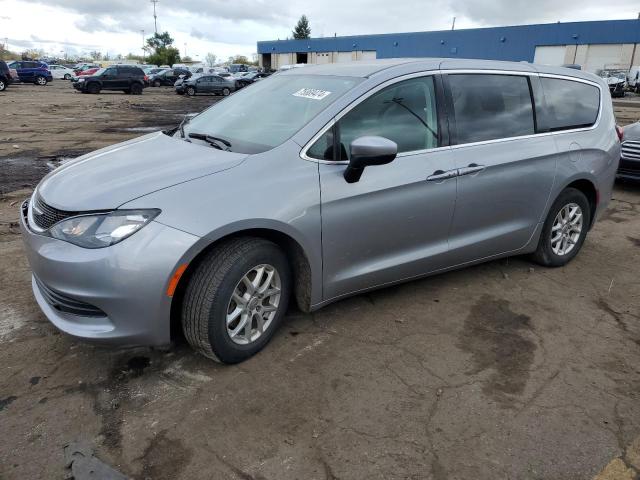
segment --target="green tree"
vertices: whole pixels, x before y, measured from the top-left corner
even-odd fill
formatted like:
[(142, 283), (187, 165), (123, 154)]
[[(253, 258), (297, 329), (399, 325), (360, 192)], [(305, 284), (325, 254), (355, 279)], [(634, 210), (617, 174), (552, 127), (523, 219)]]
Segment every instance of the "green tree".
[(161, 65), (165, 64), (170, 65), (180, 62), (180, 54), (178, 49), (172, 46), (174, 40), (167, 31), (160, 34), (155, 33), (153, 37), (147, 39), (147, 45), (152, 52), (146, 60), (151, 64)]
[(294, 39), (306, 39), (310, 38), (311, 30), (307, 17), (303, 14), (300, 18), (292, 33)]
[(229, 63), (234, 64), (250, 64), (250, 63), (247, 57), (243, 55), (236, 55), (232, 57), (229, 57)]

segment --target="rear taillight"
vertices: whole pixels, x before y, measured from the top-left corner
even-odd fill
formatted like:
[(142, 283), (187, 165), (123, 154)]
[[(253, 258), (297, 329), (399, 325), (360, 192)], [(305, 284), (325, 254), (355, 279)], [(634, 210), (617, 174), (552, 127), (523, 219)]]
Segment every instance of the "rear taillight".
[(144, 77), (144, 81), (148, 81), (148, 77), (146, 74)]
[(617, 136), (620, 142), (622, 142), (624, 137), (624, 132), (622, 128), (620, 126), (616, 125), (616, 128), (615, 126)]

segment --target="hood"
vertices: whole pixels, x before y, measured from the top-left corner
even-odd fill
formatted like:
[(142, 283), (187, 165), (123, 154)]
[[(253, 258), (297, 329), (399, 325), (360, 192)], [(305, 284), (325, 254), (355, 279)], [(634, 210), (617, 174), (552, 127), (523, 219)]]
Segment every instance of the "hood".
[(632, 124), (623, 127), (624, 136), (623, 141), (629, 140), (632, 141), (640, 141), (640, 121)]
[(55, 208), (68, 211), (82, 211), (114, 209), (129, 201), (152, 192), (197, 178), (232, 168), (241, 163), (248, 155), (218, 150), (203, 144), (191, 143), (157, 132), (87, 154), (67, 163), (48, 174), (37, 187), (38, 193), (46, 203)]

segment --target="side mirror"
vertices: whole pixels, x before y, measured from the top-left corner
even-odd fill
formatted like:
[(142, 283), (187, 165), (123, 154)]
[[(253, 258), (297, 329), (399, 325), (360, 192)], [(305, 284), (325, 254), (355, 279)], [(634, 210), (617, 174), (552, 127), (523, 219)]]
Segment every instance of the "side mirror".
[(354, 183), (359, 181), (366, 166), (382, 165), (390, 163), (396, 158), (397, 152), (397, 144), (387, 138), (376, 136), (364, 136), (355, 139), (350, 145), (350, 161), (344, 173), (345, 180), (349, 183)]

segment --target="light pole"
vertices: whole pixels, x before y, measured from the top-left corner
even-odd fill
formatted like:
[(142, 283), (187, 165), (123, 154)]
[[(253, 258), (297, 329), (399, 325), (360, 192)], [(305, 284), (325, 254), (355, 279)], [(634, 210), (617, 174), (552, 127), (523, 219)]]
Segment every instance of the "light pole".
[(143, 63), (145, 63), (145, 56), (146, 52), (145, 45), (145, 32), (143, 28), (141, 31), (142, 37), (142, 41), (143, 59)]
[(184, 46), (184, 57), (187, 57), (187, 44), (185, 41)]
[(153, 9), (154, 23), (155, 32), (157, 35), (157, 24), (156, 5), (159, 0), (150, 0), (153, 5)]

